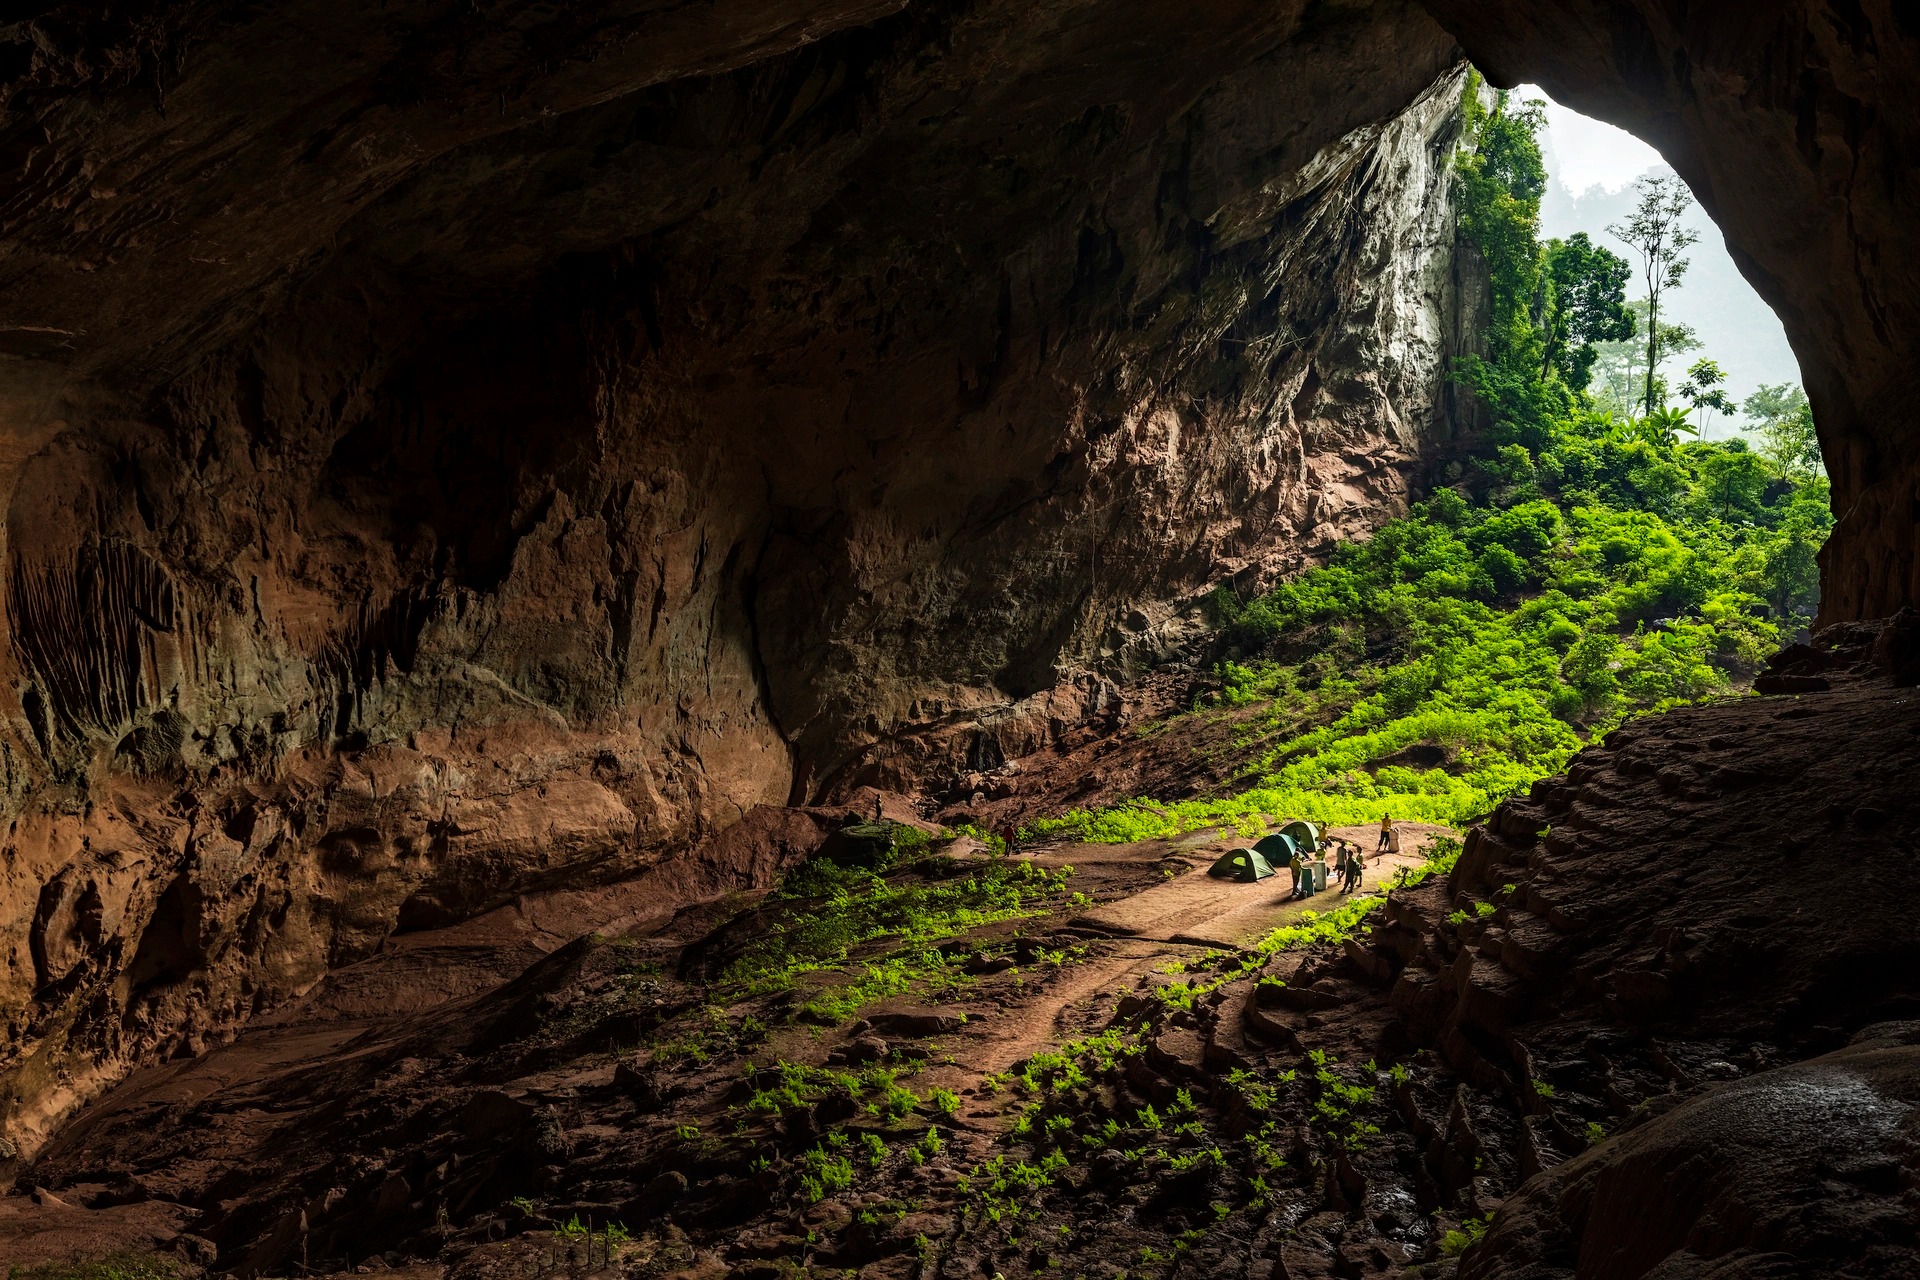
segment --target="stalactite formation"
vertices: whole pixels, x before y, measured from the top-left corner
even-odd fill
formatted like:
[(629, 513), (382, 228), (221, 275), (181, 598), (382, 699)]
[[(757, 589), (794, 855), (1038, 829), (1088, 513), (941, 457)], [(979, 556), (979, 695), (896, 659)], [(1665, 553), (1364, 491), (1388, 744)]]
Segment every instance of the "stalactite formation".
[(42, 699), (52, 733), (80, 738), (96, 733), (116, 735), (137, 715), (166, 697), (168, 678), (166, 640), (182, 630), (175, 587), (164, 569), (138, 548), (98, 538), (74, 548), (66, 559), (52, 562), (13, 556), (8, 579), (8, 609), (12, 640), (19, 665)]
[[(1817, 416), (1840, 523), (1825, 554), (1822, 632), (1745, 702), (1626, 736), (1495, 819), (1461, 865), (1397, 905), (1372, 945), (1324, 948), (1272, 1008), (1248, 992), (1166, 1007), (1098, 1086), (1220, 1113), (1238, 1143), (1261, 1124), (1222, 1076), (1257, 1060), (1323, 1086), (1302, 1037), (1348, 1019), (1342, 1089), (1374, 1051), (1430, 1055), (1392, 1089), (1401, 1124), (1369, 1153), (1267, 1134), (1301, 1179), (1242, 1240), (1221, 1226), (1257, 1189), (1192, 1171), (1130, 1201), (1122, 1151), (1033, 1194), (1093, 1206), (1073, 1220), (1182, 1239), (1181, 1275), (1543, 1279), (1575, 1270), (1583, 1224), (1644, 1218), (1662, 1161), (1726, 1119), (1680, 1095), (1739, 1075), (1755, 1098), (1856, 1071), (1890, 1115), (1912, 1046), (1905, 1002), (1803, 992), (1788, 1015), (1738, 982), (1754, 930), (1854, 927), (1838, 890), (1778, 894), (1822, 840), (1862, 842), (1876, 904), (1911, 899), (1904, 785), (1920, 568), (1920, 472), (1908, 389), (1920, 339), (1920, 28), (1893, 0), (1337, 0), (732, 0), (722, 5), (524, 0), (44, 0), (0, 17), (0, 590), (0, 1184), (60, 1187), (31, 1210), (252, 1278), (366, 1236), (419, 1255), (544, 1230), (519, 1202), (660, 1224), (656, 1272), (774, 1280), (791, 1254), (878, 1280), (1047, 1271), (1045, 1251), (988, 1252), (967, 1225), (920, 1221), (945, 1263), (878, 1221), (827, 1222), (818, 1124), (854, 1100), (814, 1093), (760, 1121), (780, 1167), (723, 1157), (636, 1183), (635, 1162), (680, 1160), (668, 1114), (710, 1122), (778, 1084), (632, 1046), (707, 1000), (676, 965), (715, 937), (773, 937), (798, 907), (751, 903), (850, 819), (1041, 817), (1040, 803), (1230, 786), (1224, 754), (1157, 760), (1143, 709), (1186, 707), (1214, 657), (1212, 591), (1263, 589), (1398, 516), (1494, 423), (1455, 374), (1488, 326), (1484, 263), (1459, 240), (1453, 164), (1472, 58), (1491, 84), (1528, 80), (1661, 146), (1788, 327)], [(1063, 889), (1055, 935), (951, 938), (907, 956), (999, 982), (985, 1019), (1073, 977), (1076, 947), (1123, 967), (1143, 933), (1103, 939)], [(864, 1065), (943, 1018), (897, 1007), (785, 1047)], [(1464, 1264), (1426, 1242), (1429, 1212), (1456, 1213), (1462, 1237), (1506, 1194), (1517, 1209)], [(1876, 1149), (1838, 1200), (1881, 1215), (1905, 1166)], [(1161, 846), (1139, 864), (1082, 858), (1114, 896), (1162, 889)], [(1790, 842), (1736, 794), (1772, 769), (1790, 777)], [(1690, 991), (1753, 1043), (1743, 1057), (1675, 1022)], [(934, 1145), (902, 1175), (903, 1203), (946, 1195)], [(1856, 936), (1845, 959), (1912, 952), (1897, 920)], [(1673, 1103), (1607, 1154), (1586, 1128)], [(0, 1196), (0, 1259), (17, 1255), (20, 1197)], [(152, 1068), (186, 1092), (111, 1091)], [(794, 1222), (739, 1225), (781, 1194)], [(955, 1101), (933, 1143), (969, 1141)]]
[(324, 643), (315, 661), (324, 695), (320, 739), (341, 738), (354, 730), (361, 697), (377, 683), (391, 676), (404, 676), (412, 672), (417, 658), (421, 634), (440, 605), (439, 594), (420, 589), (405, 589), (377, 607), (371, 599), (362, 600), (350, 623)]

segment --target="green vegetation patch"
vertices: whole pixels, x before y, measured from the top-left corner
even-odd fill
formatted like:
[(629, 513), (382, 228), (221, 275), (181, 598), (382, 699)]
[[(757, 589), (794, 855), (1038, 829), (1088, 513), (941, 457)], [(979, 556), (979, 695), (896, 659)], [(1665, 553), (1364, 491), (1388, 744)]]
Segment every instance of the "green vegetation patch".
[[(819, 1021), (839, 1022), (870, 1003), (911, 991), (935, 995), (960, 983), (960, 969), (936, 944), (990, 924), (1043, 914), (1067, 898), (1068, 869), (1048, 870), (1028, 862), (997, 859), (970, 863), (933, 856), (887, 876), (867, 867), (816, 858), (788, 877), (771, 901), (785, 909), (766, 913), (765, 934), (725, 970), (722, 981), (756, 995), (792, 989), (804, 980), (825, 975), (812, 984), (802, 1013)], [(855, 961), (852, 952), (884, 939), (889, 945), (883, 955)]]
[[(1324, 1051), (1310, 1049), (1296, 1068), (1231, 1069), (1141, 1103), (1122, 1082), (1160, 1034), (1228, 983), (1258, 976), (1276, 953), (1336, 944), (1364, 928), (1367, 916), (1386, 901), (1383, 895), (1357, 899), (1272, 933), (1251, 951), (1220, 950), (1168, 964), (1141, 989), (1123, 995), (1106, 1029), (1032, 1056), (1005, 1074), (986, 1078), (984, 1093), (1008, 1095), (1013, 1105), (997, 1151), (974, 1163), (957, 1185), (963, 1199), (962, 1235), (1002, 1250), (1069, 1254), (1088, 1246), (1072, 1221), (1061, 1221), (1060, 1189), (1097, 1183), (1138, 1205), (1130, 1224), (1111, 1223), (1099, 1247), (1121, 1247), (1157, 1276), (1217, 1230), (1237, 1238), (1272, 1213), (1283, 1185), (1318, 1185), (1330, 1160), (1378, 1142), (1389, 1114), (1385, 1093), (1414, 1077), (1407, 1063), (1341, 1063)], [(1426, 863), (1401, 873), (1390, 888), (1415, 886), (1455, 865), (1461, 850), (1457, 841), (1443, 840), (1430, 849)]]
[(150, 1255), (138, 1255), (127, 1252), (117, 1252), (94, 1260), (39, 1264), (34, 1266), (9, 1266), (6, 1280), (177, 1280), (183, 1273), (176, 1262)]
[(1710, 390), (1716, 374), (1697, 363), (1681, 392), (1691, 407), (1669, 406), (1659, 364), (1685, 336), (1663, 331), (1651, 376), (1640, 374), (1652, 410), (1606, 407), (1586, 390), (1600, 348), (1632, 345), (1636, 310), (1623, 299), (1629, 264), (1586, 240), (1540, 241), (1538, 203), (1544, 184), (1534, 108), (1482, 107), (1477, 86), (1465, 103), (1467, 140), (1456, 162), (1463, 224), (1488, 261), (1494, 292), (1484, 356), (1464, 360), (1457, 374), (1492, 420), (1474, 455), (1453, 466), (1453, 481), (1366, 541), (1341, 545), (1328, 563), (1251, 600), (1221, 589), (1214, 598), (1224, 650), (1216, 690), (1189, 714), (1233, 717), (1248, 764), (1226, 794), (1168, 802), (1142, 798), (1097, 811), (1078, 810), (1033, 824), (1031, 832), (1097, 842), (1137, 841), (1220, 825), (1251, 834), (1272, 819), (1302, 818), (1334, 826), (1394, 817), (1460, 826), (1564, 765), (1588, 741), (1630, 717), (1730, 694), (1767, 656), (1809, 623), (1818, 604), (1816, 554), (1833, 522), (1804, 398), (1776, 386), (1749, 400), (1758, 440), (1697, 441), (1692, 417), (1729, 404)]

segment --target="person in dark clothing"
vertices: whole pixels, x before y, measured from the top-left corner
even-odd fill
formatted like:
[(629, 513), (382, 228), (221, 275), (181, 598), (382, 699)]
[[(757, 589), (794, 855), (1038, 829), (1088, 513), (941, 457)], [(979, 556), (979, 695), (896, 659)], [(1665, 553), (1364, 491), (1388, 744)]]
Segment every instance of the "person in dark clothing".
[(1362, 854), (1358, 846), (1346, 851), (1342, 892), (1350, 893), (1360, 886), (1363, 873)]

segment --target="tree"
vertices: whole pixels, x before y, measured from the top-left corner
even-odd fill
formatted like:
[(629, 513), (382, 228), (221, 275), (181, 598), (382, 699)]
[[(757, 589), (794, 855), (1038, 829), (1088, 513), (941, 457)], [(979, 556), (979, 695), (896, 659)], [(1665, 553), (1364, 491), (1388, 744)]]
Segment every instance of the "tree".
[(1556, 367), (1571, 390), (1580, 391), (1588, 387), (1597, 354), (1596, 343), (1628, 341), (1636, 334), (1636, 321), (1625, 300), (1625, 288), (1631, 276), (1631, 265), (1603, 247), (1595, 246), (1585, 233), (1576, 233), (1565, 241), (1548, 241), (1543, 282), (1551, 286), (1544, 312), (1545, 347), (1541, 375)]
[(1625, 222), (1608, 228), (1610, 234), (1632, 247), (1641, 257), (1643, 281), (1647, 290), (1648, 322), (1645, 328), (1647, 347), (1643, 407), (1649, 415), (1656, 409), (1655, 376), (1661, 357), (1660, 305), (1664, 291), (1679, 288), (1691, 263), (1682, 253), (1698, 241), (1698, 233), (1680, 222), (1692, 205), (1690, 194), (1677, 176), (1642, 176), (1635, 186), (1640, 200)]
[(1759, 439), (1758, 452), (1772, 463), (1783, 477), (1799, 481), (1823, 474), (1823, 461), (1810, 405), (1802, 389), (1791, 383), (1762, 385), (1741, 404), (1742, 411), (1754, 424), (1750, 429)]
[(1725, 379), (1725, 373), (1715, 361), (1703, 358), (1688, 368), (1686, 380), (1680, 388), (1680, 394), (1694, 410), (1704, 411), (1700, 427), (1700, 437), (1705, 440), (1712, 413), (1717, 411), (1731, 415), (1736, 406), (1719, 386)]
[[(1642, 363), (1647, 347), (1644, 339), (1596, 343), (1597, 359), (1595, 369), (1601, 379), (1600, 404), (1623, 418), (1631, 418), (1644, 409), (1644, 385), (1646, 373)], [(1661, 323), (1658, 347), (1660, 362), (1699, 351), (1703, 345), (1690, 325)], [(1648, 322), (1649, 302), (1643, 298), (1627, 303), (1627, 309), (1634, 318), (1637, 333), (1645, 334)], [(1652, 376), (1656, 406), (1665, 402), (1665, 378), (1656, 367)]]
[(1724, 521), (1731, 521), (1736, 513), (1749, 522), (1760, 520), (1771, 470), (1762, 458), (1747, 449), (1744, 441), (1736, 439), (1710, 451), (1702, 451), (1696, 462), (1701, 478), (1702, 495), (1709, 507)]
[(1801, 625), (1809, 623), (1819, 607), (1819, 575), (1816, 557), (1832, 519), (1818, 502), (1794, 501), (1780, 529), (1784, 536), (1768, 550), (1765, 564), (1763, 593), (1776, 615), (1784, 621), (1796, 621)]
[(1503, 91), (1489, 110), (1481, 99), (1478, 80), (1472, 80), (1463, 98), (1464, 143), (1454, 161), (1461, 225), (1485, 260), (1491, 295), (1485, 354), (1462, 357), (1459, 373), (1488, 408), (1498, 435), (1538, 451), (1551, 437), (1551, 424), (1571, 406), (1564, 384), (1541, 378), (1543, 335), (1533, 313), (1542, 288), (1543, 255), (1537, 237), (1540, 200), (1546, 184), (1546, 172), (1536, 138), (1544, 122), (1544, 103), (1516, 101)]
[(1774, 421), (1795, 415), (1807, 402), (1804, 391), (1796, 384), (1784, 382), (1779, 384), (1763, 384), (1747, 397), (1742, 404), (1742, 412), (1757, 423)]

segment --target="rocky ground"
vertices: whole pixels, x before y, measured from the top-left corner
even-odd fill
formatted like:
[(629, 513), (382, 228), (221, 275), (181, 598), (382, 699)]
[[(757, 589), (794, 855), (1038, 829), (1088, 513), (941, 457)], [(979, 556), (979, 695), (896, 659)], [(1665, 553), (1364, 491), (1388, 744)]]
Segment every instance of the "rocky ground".
[[(639, 1274), (1172, 1272), (1701, 1277), (1913, 1273), (1913, 642), (1845, 630), (1783, 661), (1762, 696), (1635, 725), (1472, 833), (1457, 867), (1396, 891), (1366, 929), (1246, 946), (1271, 904), (1196, 919), (1188, 848), (1057, 850), (1011, 864), (897, 832), (1232, 784), (1229, 719), (1139, 736), (1129, 683), (1204, 629), (1206, 592), (1272, 583), (1379, 524), (1485, 422), (1450, 372), (1484, 329), (1485, 273), (1460, 246), (1448, 173), (1467, 58), (1495, 84), (1534, 83), (1657, 144), (1700, 199), (1799, 352), (1840, 520), (1822, 560), (1823, 620), (1890, 614), (1920, 596), (1920, 469), (1909, 407), (1919, 328), (1914, 7), (1889, 0), (1233, 3), (832, 0), (153, 3), (44, 0), (0, 17), (0, 805), (0, 1180), (0, 1265), (124, 1248), (248, 1276), (380, 1266), (425, 1278), (593, 1269)], [(896, 822), (884, 875), (861, 877), (844, 825), (876, 799)]]
[[(213, 1052), (138, 1075), (65, 1129), (0, 1206), (8, 1260), (62, 1256), (82, 1231), (245, 1275), (400, 1271), (458, 1280), (538, 1274), (927, 1277), (1059, 1275), (1394, 1276), (1896, 1276), (1915, 1268), (1920, 931), (1909, 908), (1920, 742), (1915, 695), (1868, 660), (1874, 634), (1856, 629), (1784, 655), (1762, 687), (1784, 690), (1636, 721), (1470, 833), (1451, 868), (1429, 832), (1367, 917), (1328, 894), (1311, 920), (1276, 887), (1195, 879), (1217, 838), (994, 857), (971, 838), (934, 843), (903, 822), (879, 843), (836, 832), (775, 891), (724, 896), (648, 926), (603, 929), (549, 951), (502, 984), (446, 1000), (397, 1003), (424, 967), (514, 954), (506, 916), (417, 938), (330, 978), (305, 1005)], [(526, 902), (510, 910), (551, 923), (569, 904)]]

